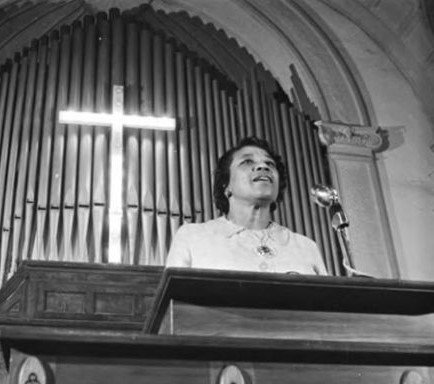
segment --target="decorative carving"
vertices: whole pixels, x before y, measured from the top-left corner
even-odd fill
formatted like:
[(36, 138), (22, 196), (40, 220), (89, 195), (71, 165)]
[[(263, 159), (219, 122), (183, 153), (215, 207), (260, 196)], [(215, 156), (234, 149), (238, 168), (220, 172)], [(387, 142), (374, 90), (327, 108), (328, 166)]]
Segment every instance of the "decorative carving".
[(47, 384), (47, 374), (45, 369), (41, 361), (37, 358), (33, 356), (28, 356), (23, 362), (19, 371), (18, 378), (18, 384)]
[(111, 292), (106, 293), (96, 293), (94, 301), (95, 303), (95, 314), (115, 314), (134, 315), (135, 296), (127, 294)]
[(46, 291), (45, 294), (45, 312), (68, 313), (75, 313), (85, 314), (85, 301), (86, 297), (85, 293), (77, 292), (60, 292)]
[(0, 297), (0, 314), (6, 314), (14, 316), (14, 317), (20, 314), (22, 310), (23, 300), (24, 295), (25, 297), (25, 283), (18, 278), (8, 280), (7, 286), (2, 286), (2, 291)]
[[(155, 291), (160, 279), (163, 268), (154, 266), (136, 266), (128, 269), (123, 266), (96, 264), (87, 264), (76, 267), (77, 263), (63, 263), (44, 261), (24, 261), (20, 266), (15, 276), (9, 280), (3, 288), (0, 297), (0, 316), (4, 322), (10, 322), (28, 325), (32, 321), (39, 322), (42, 318), (44, 323), (51, 326), (60, 326), (72, 318), (76, 325), (94, 323), (99, 328), (125, 327), (129, 329), (141, 330), (148, 310), (152, 307)], [(31, 301), (26, 298), (27, 292), (31, 293)], [(20, 288), (16, 291), (12, 291), (16, 286)]]
[(248, 384), (251, 382), (248, 377), (248, 375), (235, 365), (229, 365), (225, 367), (224, 367), (221, 372), (218, 379), (217, 384)]
[(402, 373), (399, 383), (400, 384), (424, 384), (427, 382), (426, 381), (422, 375), (418, 372), (414, 370), (407, 370)]
[(36, 374), (34, 373), (30, 373), (28, 380), (24, 383), (27, 384), (40, 384), (39, 380), (38, 379)]
[(382, 146), (383, 140), (374, 127), (368, 126), (362, 126), (331, 122), (318, 121), (314, 123), (319, 129), (319, 137), (323, 145), (329, 146), (333, 144), (340, 144), (361, 147), (377, 150)]
[(8, 308), (7, 312), (11, 314), (19, 313), (21, 309), (21, 303), (22, 302), (18, 301), (14, 303)]

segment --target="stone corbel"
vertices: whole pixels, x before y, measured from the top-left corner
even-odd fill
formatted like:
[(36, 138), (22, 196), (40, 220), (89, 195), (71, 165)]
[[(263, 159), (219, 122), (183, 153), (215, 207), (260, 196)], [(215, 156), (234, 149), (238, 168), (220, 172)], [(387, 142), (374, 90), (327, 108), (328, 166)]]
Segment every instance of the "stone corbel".
[(316, 121), (314, 124), (319, 128), (319, 136), (320, 140), (323, 145), (330, 146), (333, 144), (343, 145), (368, 149), (375, 151), (379, 151), (383, 145), (383, 138), (374, 127), (368, 126), (363, 126), (347, 124), (335, 122)]

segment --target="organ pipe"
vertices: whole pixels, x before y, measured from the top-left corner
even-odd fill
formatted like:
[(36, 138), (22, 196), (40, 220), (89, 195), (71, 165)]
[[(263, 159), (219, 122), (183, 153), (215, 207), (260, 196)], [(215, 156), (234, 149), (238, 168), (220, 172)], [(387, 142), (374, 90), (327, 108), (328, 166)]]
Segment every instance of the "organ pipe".
[[(95, 126), (93, 132), (92, 192), (91, 220), (92, 230), (92, 236), (91, 253), (93, 262), (102, 262), (107, 260), (108, 252), (105, 242), (107, 235), (108, 184), (108, 134), (107, 127)], [(110, 52), (110, 27), (106, 16), (103, 12), (97, 15), (97, 23), (96, 66), (99, 70), (95, 70), (96, 77), (95, 90), (95, 112), (109, 112), (110, 88), (110, 76), (109, 67), (105, 64), (109, 62)]]
[(37, 41), (34, 40), (29, 51), (28, 60), (28, 72), (25, 93), (26, 97), (24, 103), (21, 143), (19, 154), (17, 180), (15, 191), (14, 207), (13, 209), (14, 215), (13, 222), (11, 258), (11, 264), (9, 272), (9, 277), (14, 273), (18, 264), (21, 260), (23, 251), (23, 241), (22, 230), (25, 220), (25, 211), (26, 203), (25, 199), (26, 185), (26, 179), (29, 155), (30, 151), (31, 127), (36, 80), (37, 58)]
[[(89, 237), (91, 209), (92, 148), (93, 134), (92, 127), (86, 126), (81, 126), (79, 132), (78, 169), (77, 190), (78, 188), (77, 199), (77, 259), (84, 262), (89, 262), (91, 257)], [(86, 16), (84, 20), (84, 46), (83, 69), (83, 77), (81, 101), (81, 105), (80, 110), (88, 112), (92, 112), (95, 108), (94, 104), (95, 96), (95, 86), (94, 82), (95, 76), (95, 68), (94, 64), (96, 57), (95, 53), (96, 37), (96, 27), (92, 16)]]
[(179, 143), (179, 172), (182, 202), (182, 221), (191, 221), (193, 217), (191, 201), (192, 201), (191, 190), (191, 171), (192, 165), (190, 159), (191, 148), (190, 145), (188, 124), (187, 93), (185, 58), (185, 53), (179, 50), (176, 54), (176, 86), (177, 115)]
[[(167, 135), (165, 132), (155, 131), (155, 166), (156, 206), (157, 212), (156, 216), (157, 226), (157, 246), (155, 264), (164, 264), (164, 259), (167, 252), (168, 212), (168, 186), (167, 173), (168, 169), (167, 164)], [(165, 112), (164, 75), (164, 43), (162, 35), (154, 35), (153, 55), (154, 103), (154, 114), (157, 116), (163, 116)]]
[(37, 208), (36, 204), (37, 186), (37, 181), (40, 165), (38, 159), (40, 144), (40, 134), (42, 127), (42, 112), (45, 89), (46, 67), (48, 38), (45, 36), (39, 40), (38, 51), (38, 64), (36, 84), (36, 91), (35, 102), (33, 108), (33, 116), (32, 120), (33, 124), (30, 145), (29, 167), (27, 172), (26, 195), (25, 220), (24, 235), (22, 257), (24, 259), (37, 259), (37, 229), (36, 214)]
[[(139, 264), (150, 265), (153, 261), (153, 238), (156, 208), (155, 210), (155, 182), (154, 159), (154, 135), (153, 131), (145, 130), (140, 130), (140, 151), (141, 159), (140, 163), (141, 203), (141, 208), (142, 248), (138, 260)], [(140, 30), (140, 53), (139, 57), (140, 63), (140, 112), (144, 115), (149, 115), (153, 113), (153, 89), (152, 44), (152, 33), (147, 29)]]
[[(11, 128), (9, 152), (6, 175), (4, 184), (5, 192), (3, 214), (0, 218), (2, 222), (0, 257), (2, 262), (0, 269), (3, 270), (11, 269), (10, 260), (8, 256), (10, 248), (10, 241), (12, 232), (12, 223), (13, 201), (15, 194), (15, 182), (17, 162), (20, 151), (21, 142), (19, 138), (21, 131), (22, 113), (24, 98), (25, 87), (27, 78), (28, 68), (28, 55), (26, 49), (21, 58), (19, 71), (17, 77), (17, 87), (13, 121)], [(4, 156), (3, 161), (7, 158)]]
[(187, 127), (189, 134), (189, 142), (191, 165), (192, 165), (190, 182), (192, 194), (192, 198), (191, 199), (193, 207), (192, 212), (192, 219), (198, 222), (202, 222), (204, 219), (204, 206), (201, 198), (202, 194), (201, 175), (201, 160), (202, 156), (200, 154), (199, 136), (198, 119), (195, 88), (195, 74), (194, 63), (191, 58), (187, 57), (186, 60), (186, 75), (187, 87), (186, 100), (188, 107), (188, 123)]

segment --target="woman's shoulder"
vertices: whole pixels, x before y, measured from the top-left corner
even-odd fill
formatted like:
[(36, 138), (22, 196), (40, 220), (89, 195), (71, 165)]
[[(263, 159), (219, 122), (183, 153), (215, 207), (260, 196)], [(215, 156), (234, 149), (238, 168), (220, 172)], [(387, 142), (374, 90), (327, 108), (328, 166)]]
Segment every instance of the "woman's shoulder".
[(220, 226), (221, 226), (221, 218), (217, 218), (217, 219), (208, 220), (208, 221), (200, 223), (190, 223), (186, 222), (182, 225), (180, 227), (177, 232), (180, 235), (188, 235), (201, 234), (203, 235), (205, 231), (213, 231)]
[(177, 236), (191, 235), (199, 231), (202, 226), (203, 223), (193, 223), (185, 222), (178, 228), (177, 232)]
[(316, 242), (310, 238), (305, 235), (299, 233), (293, 232), (291, 232), (293, 237), (294, 241), (300, 244), (303, 244), (311, 246), (316, 247)]

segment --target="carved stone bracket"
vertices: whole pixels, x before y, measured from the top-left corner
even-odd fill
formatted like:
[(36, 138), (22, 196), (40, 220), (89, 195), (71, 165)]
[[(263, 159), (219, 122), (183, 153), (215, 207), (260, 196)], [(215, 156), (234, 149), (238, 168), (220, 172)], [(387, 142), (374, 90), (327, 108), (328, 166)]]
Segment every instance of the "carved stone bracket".
[(335, 144), (346, 145), (370, 149), (374, 151), (378, 150), (382, 147), (383, 141), (382, 137), (374, 127), (368, 126), (363, 126), (332, 122), (316, 121), (315, 124), (319, 129), (319, 137), (323, 145), (329, 146)]

